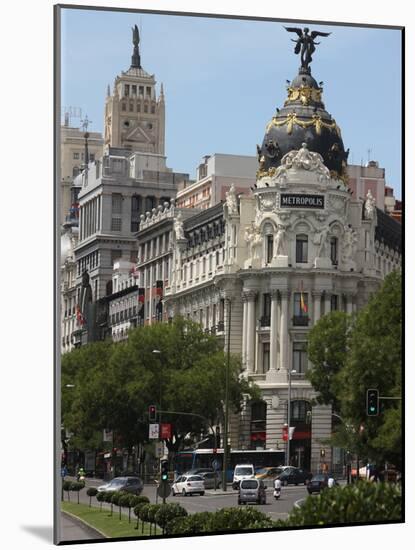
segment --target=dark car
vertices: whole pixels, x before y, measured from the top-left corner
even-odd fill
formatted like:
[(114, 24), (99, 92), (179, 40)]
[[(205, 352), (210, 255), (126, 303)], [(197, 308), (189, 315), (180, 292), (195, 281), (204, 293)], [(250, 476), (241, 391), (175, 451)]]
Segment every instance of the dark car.
[(141, 479), (137, 477), (116, 477), (106, 484), (98, 487), (98, 492), (108, 491), (123, 491), (137, 495), (141, 493), (143, 489), (143, 483)]
[(307, 486), (307, 490), (309, 494), (311, 494), (315, 492), (318, 493), (323, 489), (328, 487), (330, 485), (328, 484), (329, 476), (326, 474), (315, 474), (309, 482)]
[(279, 479), (281, 481), (281, 485), (285, 486), (291, 484), (297, 485), (302, 484), (307, 484), (312, 477), (312, 474), (306, 470), (290, 466), (282, 469), (275, 477), (275, 479)]

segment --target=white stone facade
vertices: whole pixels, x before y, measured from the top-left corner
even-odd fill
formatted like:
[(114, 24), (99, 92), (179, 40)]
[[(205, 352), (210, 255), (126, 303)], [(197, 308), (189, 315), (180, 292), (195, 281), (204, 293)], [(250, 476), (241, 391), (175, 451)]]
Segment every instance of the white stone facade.
[(317, 153), (312, 153), (304, 146), (299, 150), (287, 154), (272, 176), (264, 176), (259, 179), (251, 196), (237, 196), (232, 188), (227, 194), (226, 201), (187, 220), (184, 224), (184, 231), (173, 234), (172, 284), (166, 289), (165, 302), (169, 316), (181, 315), (200, 323), (205, 330), (221, 336), (226, 350), (228, 333), (229, 298), (231, 305), (230, 350), (241, 355), (245, 374), (259, 386), (266, 406), (266, 418), (251, 418), (251, 404), (247, 403), (242, 414), (231, 421), (231, 446), (241, 448), (264, 445), (268, 448), (284, 448), (283, 427), (287, 420), (288, 378), (291, 370), (291, 414), (296, 430), (291, 446), (291, 462), (317, 470), (322, 467), (321, 450), (328, 465), (331, 461), (331, 449), (323, 442), (331, 435), (332, 421), (330, 407), (309, 405), (316, 394), (304, 376), (309, 365), (306, 348), (308, 330), (323, 315), (335, 309), (352, 313), (363, 306), (378, 287), (386, 271), (400, 268), (400, 246), (388, 252), (390, 259), (387, 270), (380, 269), (378, 257), (388, 249), (388, 244), (375, 239), (379, 237), (377, 211), (361, 200), (353, 198), (348, 188), (341, 180), (333, 179)]

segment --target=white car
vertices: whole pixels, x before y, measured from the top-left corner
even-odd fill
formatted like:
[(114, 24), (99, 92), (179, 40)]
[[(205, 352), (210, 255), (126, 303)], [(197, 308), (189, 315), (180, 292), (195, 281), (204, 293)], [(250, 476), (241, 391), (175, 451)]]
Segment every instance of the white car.
[(199, 494), (203, 496), (205, 492), (204, 482), (202, 477), (199, 475), (183, 475), (176, 479), (172, 486), (172, 495), (175, 496), (178, 494), (185, 496), (193, 494)]

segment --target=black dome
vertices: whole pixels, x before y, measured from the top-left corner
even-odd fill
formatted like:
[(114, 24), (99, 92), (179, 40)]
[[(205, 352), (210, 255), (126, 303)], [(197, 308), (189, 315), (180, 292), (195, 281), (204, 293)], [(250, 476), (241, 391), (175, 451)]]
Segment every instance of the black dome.
[(269, 170), (280, 166), (282, 157), (287, 153), (293, 150), (299, 150), (304, 142), (308, 149), (321, 155), (326, 166), (336, 176), (342, 178), (346, 177), (345, 171), (348, 153), (345, 152), (340, 129), (330, 114), (326, 111), (321, 98), (323, 90), (311, 75), (309, 69), (301, 68), (298, 74), (287, 87), (288, 95), (283, 108), (279, 109), (267, 126), (263, 142), (261, 147), (257, 146), (259, 165), (258, 177), (270, 174)]

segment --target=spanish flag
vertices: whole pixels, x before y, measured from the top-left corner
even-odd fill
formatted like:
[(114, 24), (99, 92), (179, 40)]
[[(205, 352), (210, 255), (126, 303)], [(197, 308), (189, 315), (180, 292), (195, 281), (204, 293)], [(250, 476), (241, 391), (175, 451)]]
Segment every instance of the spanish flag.
[(308, 311), (308, 309), (306, 303), (305, 303), (303, 294), (301, 291), (300, 298), (300, 306), (301, 310), (303, 313), (307, 313)]

